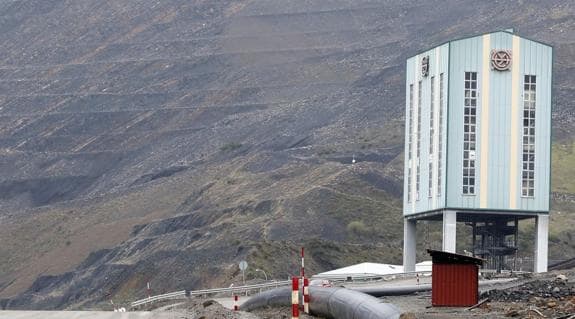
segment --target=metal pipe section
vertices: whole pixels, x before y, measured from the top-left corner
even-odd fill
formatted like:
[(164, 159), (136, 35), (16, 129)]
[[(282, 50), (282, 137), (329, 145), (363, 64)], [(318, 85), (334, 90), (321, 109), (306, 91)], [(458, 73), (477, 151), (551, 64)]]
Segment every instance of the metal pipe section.
[[(322, 316), (326, 318), (343, 319), (398, 319), (400, 316), (400, 310), (392, 304), (384, 303), (379, 299), (361, 292), (343, 288), (310, 287), (310, 313), (314, 315)], [(281, 288), (276, 289), (264, 292), (252, 297), (239, 308), (244, 311), (251, 311), (259, 308), (273, 306), (289, 306), (291, 303), (291, 289)]]
[(312, 287), (310, 294), (310, 312), (316, 315), (323, 316), (327, 318), (342, 319), (398, 319), (401, 314), (400, 310), (395, 306), (388, 303), (384, 303), (378, 298), (356, 291), (343, 288), (328, 288)]
[(266, 291), (253, 296), (247, 300), (240, 306), (240, 310), (245, 311), (251, 311), (257, 309), (269, 307), (276, 307), (291, 306), (292, 291), (291, 287), (282, 287)]
[(393, 287), (360, 287), (348, 288), (356, 291), (361, 292), (371, 296), (377, 297), (388, 296), (406, 295), (415, 293), (420, 292), (431, 291), (431, 284), (421, 284), (419, 285), (405, 285)]

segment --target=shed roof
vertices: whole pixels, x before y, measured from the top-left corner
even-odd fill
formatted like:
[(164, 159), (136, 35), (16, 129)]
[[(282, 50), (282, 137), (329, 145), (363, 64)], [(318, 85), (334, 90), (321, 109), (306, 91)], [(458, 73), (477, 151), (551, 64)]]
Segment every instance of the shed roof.
[(444, 264), (471, 264), (482, 265), (484, 260), (483, 259), (469, 256), (458, 254), (443, 251), (427, 249), (428, 253), (431, 255), (433, 263)]

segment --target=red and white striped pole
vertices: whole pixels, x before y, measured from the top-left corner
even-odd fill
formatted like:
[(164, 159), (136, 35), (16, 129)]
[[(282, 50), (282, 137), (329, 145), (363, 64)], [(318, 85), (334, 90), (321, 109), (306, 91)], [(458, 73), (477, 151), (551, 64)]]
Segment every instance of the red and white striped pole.
[(303, 288), (302, 286), (303, 296), (303, 309), (304, 313), (309, 313), (309, 296), (308, 289), (309, 282), (307, 278), (305, 276), (305, 268), (304, 247), (301, 247), (301, 274), (302, 282)]
[(292, 319), (299, 319), (299, 279), (296, 275), (296, 277), (292, 277)]
[(305, 272), (304, 255), (304, 247), (301, 247), (301, 277), (304, 278), (305, 278)]
[(308, 278), (304, 278), (303, 281), (303, 297), (304, 309), (304, 313), (309, 314), (309, 303), (310, 299), (309, 294), (309, 280)]
[(234, 311), (239, 311), (239, 308), (238, 303), (239, 297), (238, 295), (234, 295)]

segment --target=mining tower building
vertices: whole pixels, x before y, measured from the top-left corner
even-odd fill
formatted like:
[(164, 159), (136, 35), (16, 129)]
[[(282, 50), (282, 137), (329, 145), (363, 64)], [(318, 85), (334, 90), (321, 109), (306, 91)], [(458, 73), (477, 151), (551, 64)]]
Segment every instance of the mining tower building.
[(406, 69), (406, 104), (404, 190), (404, 264), (406, 272), (415, 270), (416, 252), (416, 230), (418, 221), (443, 221), (442, 251), (456, 252), (456, 227), (460, 222), (472, 227), (472, 255), (486, 259), (487, 267), (499, 270), (507, 268), (506, 260), (517, 253), (518, 226), (520, 220), (535, 219), (534, 272), (546, 272), (547, 268), (551, 160), (552, 46), (515, 35), (511, 29), (447, 42), (408, 59)]

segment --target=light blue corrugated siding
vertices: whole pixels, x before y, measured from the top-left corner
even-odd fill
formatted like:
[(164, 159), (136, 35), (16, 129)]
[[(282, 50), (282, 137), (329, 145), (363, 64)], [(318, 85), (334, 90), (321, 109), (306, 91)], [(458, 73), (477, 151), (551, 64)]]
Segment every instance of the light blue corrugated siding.
[[(428, 210), (427, 204), (428, 190), (427, 183), (428, 185), (428, 169), (429, 155), (428, 151), (429, 145), (429, 121), (430, 97), (429, 99), (430, 91), (430, 85), (431, 71), (427, 77), (419, 76), (418, 82), (420, 79), (422, 87), (421, 92), (422, 96), (421, 101), (422, 102), (421, 109), (421, 142), (420, 149), (421, 147), (420, 156), (420, 186), (419, 199), (416, 203), (416, 212)], [(431, 61), (433, 61), (434, 57), (433, 51), (427, 51), (419, 56), (420, 60), (424, 56), (428, 55)], [(430, 62), (430, 67), (431, 69), (433, 63)]]
[[(488, 207), (498, 207), (503, 208), (509, 206), (509, 181), (510, 139), (511, 105), (511, 88), (512, 73), (508, 71), (501, 72), (490, 70), (490, 102), (489, 125), (489, 143), (488, 178), (488, 190), (479, 190), (487, 192), (487, 197)], [(512, 35), (505, 33), (496, 33), (491, 35), (491, 49), (512, 49)], [(482, 140), (478, 142), (482, 145)]]
[[(416, 201), (414, 212), (411, 203), (407, 203), (407, 178), (404, 183), (404, 214), (411, 214), (445, 208), (464, 208), (475, 209), (480, 207), (480, 192), (487, 192), (487, 210), (509, 210), (510, 167), (515, 164), (518, 168), (516, 182), (518, 210), (525, 211), (549, 211), (550, 155), (550, 141), (552, 48), (523, 38), (520, 42), (521, 49), (518, 55), (513, 53), (513, 68), (519, 68), (518, 98), (519, 118), (511, 120), (512, 71), (499, 72), (491, 70), (488, 75), (482, 74), (483, 63), (490, 63), (482, 58), (483, 40), (482, 36), (449, 42), (441, 46), (440, 65), (435, 65), (435, 53), (433, 49), (408, 59), (406, 67), (406, 134), (405, 177), (407, 177), (407, 163), (409, 100), (409, 84), (415, 84), (414, 99), (417, 99), (417, 81), (422, 80), (422, 120), (420, 201)], [(444, 106), (443, 173), (442, 196), (435, 201), (428, 198), (428, 191), (430, 80), (433, 75), (439, 82), (439, 75), (444, 72)], [(476, 178), (476, 195), (462, 195), (464, 75), (465, 71), (478, 72), (478, 82)], [(534, 198), (525, 198), (521, 196), (523, 94), (523, 78), (525, 74), (537, 75), (536, 138), (536, 169), (535, 173), (536, 185)], [(481, 140), (481, 97), (483, 76), (490, 76), (490, 88), (489, 101), (490, 105), (488, 138), (489, 142), (487, 163), (481, 163), (481, 155), (483, 144)], [(505, 32), (491, 33), (490, 49), (512, 49), (512, 35)], [(519, 130), (518, 139), (518, 159), (516, 163), (511, 163), (510, 147), (511, 143), (510, 129), (512, 121), (517, 121)], [(415, 70), (416, 62), (426, 55), (430, 56), (430, 75), (422, 79), (420, 72)], [(487, 190), (480, 189), (481, 165), (488, 165)], [(414, 137), (414, 161), (416, 152), (415, 146), (418, 140)], [(415, 168), (412, 173), (416, 174)]]
[[(482, 37), (476, 37), (467, 39), (451, 42), (450, 49), (450, 80), (449, 115), (448, 124), (449, 128), (448, 173), (447, 180), (448, 184), (447, 205), (449, 207), (463, 208), (470, 207), (479, 207), (479, 195), (477, 191), (480, 183), (479, 174), (479, 168), (481, 163), (478, 149), (476, 153), (476, 195), (462, 195), (462, 188), (463, 145), (464, 87), (464, 78), (465, 72), (478, 72), (478, 80), (479, 90), (481, 90), (482, 48)], [(478, 99), (478, 109), (477, 118), (479, 121), (480, 115), (479, 111), (482, 99)], [(479, 139), (480, 127), (477, 125), (477, 136)]]
[(409, 98), (410, 98), (409, 94), (410, 84), (413, 84), (413, 70), (415, 61), (414, 58), (409, 58), (406, 63), (406, 80), (405, 99), (406, 103), (405, 112), (405, 133), (404, 154), (405, 152), (404, 161), (404, 189), (403, 208), (404, 214), (408, 214), (412, 213), (411, 204), (407, 202), (408, 196), (408, 172), (409, 166), (408, 157), (408, 153), (409, 133), (409, 124), (411, 120), (410, 116), (409, 108), (410, 102)]
[(448, 120), (449, 86), (450, 78), (449, 74), (450, 48), (450, 43), (441, 46), (441, 71), (438, 73), (443, 73), (444, 80), (443, 91), (444, 99), (442, 107), (443, 111), (443, 124), (442, 137), (443, 141), (442, 146), (442, 159), (440, 164), (442, 173), (441, 182), (442, 182), (441, 193), (439, 197), (436, 209), (445, 208), (447, 192), (448, 192), (447, 185), (447, 169), (448, 152), (447, 148), (448, 142)]
[[(435, 48), (420, 54), (407, 60), (406, 69), (406, 130), (405, 149), (404, 186), (404, 214), (408, 214), (438, 209), (444, 207), (445, 186), (446, 158), (447, 151), (445, 146), (447, 139), (447, 111), (448, 67), (449, 57), (448, 43), (439, 47), (440, 61), (437, 66)], [(429, 197), (429, 165), (430, 121), (431, 93), (431, 78), (434, 77), (437, 84), (439, 84), (440, 74), (444, 73), (444, 101), (443, 138), (442, 179), (443, 183), (441, 196), (437, 196)], [(409, 85), (414, 84), (414, 100), (417, 100), (417, 85), (420, 80), (422, 84), (421, 129), (420, 186), (420, 193), (419, 200), (415, 202), (415, 211), (412, 211), (412, 203), (407, 203), (407, 195), (408, 157), (409, 111)], [(429, 76), (422, 77), (420, 71), (414, 69), (416, 65), (416, 61), (420, 61), (425, 56), (429, 56), (430, 64)], [(415, 155), (417, 151), (416, 147), (417, 141), (416, 135), (413, 139), (413, 160), (416, 160)], [(436, 188), (437, 183), (437, 179), (433, 179), (433, 187)], [(415, 176), (417, 172), (414, 168), (411, 173)], [(415, 118), (414, 126), (417, 126), (417, 118)], [(416, 193), (411, 196), (415, 200)], [(432, 155), (437, 159), (437, 154)], [(439, 94), (438, 90), (435, 94)]]
[[(537, 80), (536, 91), (536, 136), (535, 147), (536, 151), (535, 166), (535, 196), (532, 198), (521, 197), (521, 193), (518, 193), (520, 206), (522, 210), (549, 211), (549, 194), (550, 170), (549, 172), (551, 131), (550, 123), (551, 113), (551, 80), (552, 48), (526, 39), (521, 39), (522, 54), (520, 62), (524, 71), (523, 74), (536, 75)], [(523, 94), (523, 86), (520, 93)]]

